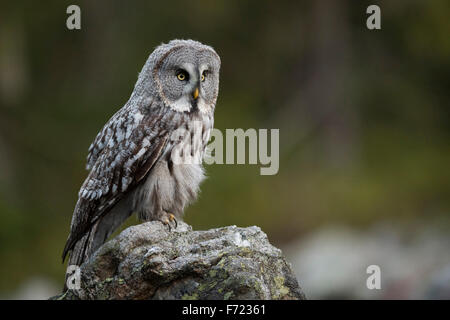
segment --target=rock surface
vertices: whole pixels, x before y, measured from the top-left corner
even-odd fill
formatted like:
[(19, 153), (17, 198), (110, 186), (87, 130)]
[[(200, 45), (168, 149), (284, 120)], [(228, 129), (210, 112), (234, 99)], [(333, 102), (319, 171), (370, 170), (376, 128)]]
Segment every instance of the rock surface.
[(301, 299), (305, 298), (289, 265), (284, 258), (281, 251), (270, 244), (266, 236), (259, 227), (240, 228), (232, 226), (204, 231), (193, 231), (189, 225), (179, 221), (178, 227), (170, 232), (167, 227), (158, 222), (149, 222), (130, 227), (115, 238), (106, 243), (93, 255), (91, 259), (81, 266), (81, 289), (68, 291), (52, 299)]

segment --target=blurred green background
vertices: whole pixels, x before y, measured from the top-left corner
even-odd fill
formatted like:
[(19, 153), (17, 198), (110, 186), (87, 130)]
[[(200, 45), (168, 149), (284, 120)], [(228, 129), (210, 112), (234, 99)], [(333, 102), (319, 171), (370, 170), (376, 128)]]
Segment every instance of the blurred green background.
[[(272, 243), (279, 246), (328, 225), (345, 224), (362, 230), (381, 221), (410, 226), (417, 221), (435, 220), (447, 230), (450, 225), (450, 125), (449, 120), (450, 36), (450, 1), (284, 1), (59, 1), (1, 1), (0, 9), (0, 296), (6, 297), (29, 279), (38, 275), (62, 285), (65, 269), (61, 257), (78, 191), (87, 173), (84, 169), (88, 146), (105, 123), (127, 100), (144, 62), (157, 45), (175, 38), (191, 38), (213, 46), (222, 58), (220, 90), (215, 116), (216, 128), (280, 128), (280, 170), (276, 176), (261, 176), (257, 165), (207, 165), (208, 179), (203, 185), (200, 199), (186, 211), (185, 220), (198, 230), (234, 224), (240, 226), (259, 225), (268, 235)], [(376, 3), (381, 6), (382, 30), (366, 29), (366, 6)], [(72, 3), (81, 7), (81, 30), (68, 30), (66, 9)], [(128, 224), (138, 223), (134, 218)]]

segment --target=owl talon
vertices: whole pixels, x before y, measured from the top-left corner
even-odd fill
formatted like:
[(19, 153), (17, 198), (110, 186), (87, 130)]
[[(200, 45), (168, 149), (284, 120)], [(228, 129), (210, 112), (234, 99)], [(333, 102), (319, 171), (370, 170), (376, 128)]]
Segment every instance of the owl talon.
[(168, 227), (169, 232), (171, 231), (171, 227), (170, 224), (169, 219), (165, 217), (166, 218), (161, 219), (160, 222), (164, 225)]
[(170, 213), (169, 216), (169, 221), (174, 222), (175, 226), (175, 230), (178, 226), (178, 223), (176, 218), (174, 217), (176, 216)]
[(160, 220), (163, 224), (168, 226), (169, 232), (173, 231), (172, 230), (172, 222), (174, 225), (174, 229), (176, 229), (178, 225), (177, 221), (174, 215), (170, 213), (166, 213), (162, 219)]

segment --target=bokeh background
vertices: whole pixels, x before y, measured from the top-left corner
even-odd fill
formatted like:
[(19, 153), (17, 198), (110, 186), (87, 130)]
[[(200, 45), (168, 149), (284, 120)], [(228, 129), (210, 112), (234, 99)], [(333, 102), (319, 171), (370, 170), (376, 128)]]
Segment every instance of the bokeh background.
[[(175, 38), (192, 38), (213, 46), (222, 58), (220, 93), (215, 116), (217, 128), (280, 128), (280, 170), (276, 176), (261, 176), (257, 165), (207, 165), (209, 178), (203, 185), (200, 200), (186, 211), (185, 220), (198, 230), (234, 224), (240, 226), (259, 225), (268, 235), (271, 242), (284, 250), (309, 298), (450, 298), (450, 125), (449, 121), (450, 45), (450, 1), (421, 1), (284, 1), (59, 1), (0, 1), (0, 298), (45, 298), (61, 290), (65, 269), (60, 259), (79, 188), (87, 174), (84, 168), (88, 147), (103, 124), (127, 101), (144, 61), (157, 45)], [(366, 29), (366, 8), (370, 3), (381, 6), (382, 30)], [(381, 267), (382, 290), (368, 290), (366, 269), (371, 263)], [(71, 3), (81, 6), (81, 30), (68, 30), (66, 9)], [(127, 225), (138, 223), (132, 218)]]

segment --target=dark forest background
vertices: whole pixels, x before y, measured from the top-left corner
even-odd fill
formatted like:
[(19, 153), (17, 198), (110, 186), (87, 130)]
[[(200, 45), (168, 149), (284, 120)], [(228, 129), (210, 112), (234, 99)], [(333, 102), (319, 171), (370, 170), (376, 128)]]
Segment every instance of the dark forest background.
[[(67, 235), (78, 191), (87, 173), (84, 169), (88, 146), (103, 125), (127, 100), (145, 60), (157, 45), (175, 38), (191, 38), (213, 46), (222, 58), (220, 91), (215, 117), (216, 128), (280, 128), (280, 170), (276, 176), (261, 176), (256, 165), (207, 165), (208, 179), (203, 185), (200, 199), (186, 211), (185, 220), (198, 230), (235, 224), (240, 226), (259, 225), (274, 244), (280, 246), (328, 225), (343, 224), (362, 231), (381, 221), (409, 228), (412, 234), (426, 221), (437, 221), (436, 225), (448, 232), (450, 224), (450, 125), (449, 120), (450, 36), (449, 1), (261, 1), (65, 1), (0, 1), (0, 295), (5, 296), (32, 277), (40, 276), (62, 285), (65, 268), (60, 258)], [(366, 29), (366, 8), (370, 3), (381, 6), (382, 30)], [(66, 9), (71, 3), (81, 6), (81, 30), (68, 30)], [(134, 218), (128, 224), (138, 223)]]

